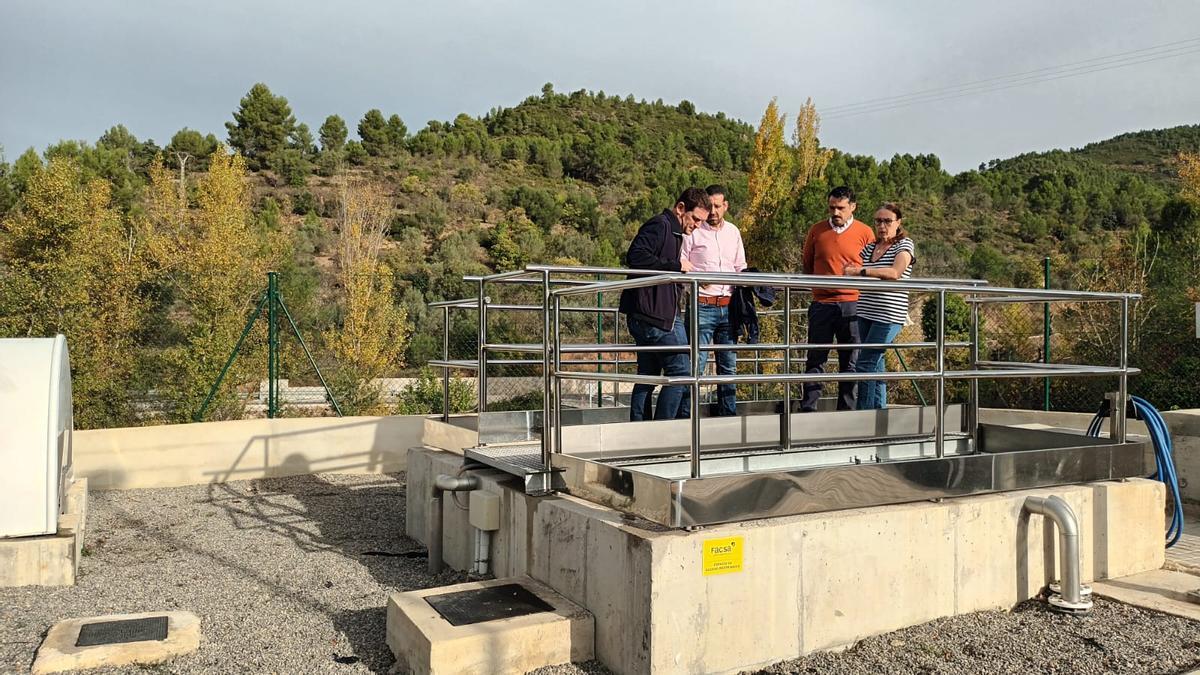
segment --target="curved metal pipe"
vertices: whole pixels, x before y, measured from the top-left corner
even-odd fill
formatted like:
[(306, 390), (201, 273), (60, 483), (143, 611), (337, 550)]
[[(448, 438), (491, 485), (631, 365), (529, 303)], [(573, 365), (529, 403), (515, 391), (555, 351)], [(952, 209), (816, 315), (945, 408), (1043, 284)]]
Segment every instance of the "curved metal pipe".
[(428, 572), (435, 574), (441, 572), (444, 568), (442, 549), (443, 527), (443, 492), (448, 491), (454, 492), (475, 490), (479, 488), (479, 480), (477, 476), (470, 475), (462, 476), (454, 476), (441, 474), (435, 477), (428, 506), (429, 510), (427, 524)]
[(1050, 519), (1058, 527), (1060, 546), (1061, 587), (1063, 608), (1070, 611), (1089, 610), (1092, 602), (1083, 600), (1080, 578), (1081, 574), (1078, 521), (1070, 506), (1066, 501), (1055, 495), (1045, 498), (1032, 496), (1027, 498), (1024, 504), (1024, 509)]

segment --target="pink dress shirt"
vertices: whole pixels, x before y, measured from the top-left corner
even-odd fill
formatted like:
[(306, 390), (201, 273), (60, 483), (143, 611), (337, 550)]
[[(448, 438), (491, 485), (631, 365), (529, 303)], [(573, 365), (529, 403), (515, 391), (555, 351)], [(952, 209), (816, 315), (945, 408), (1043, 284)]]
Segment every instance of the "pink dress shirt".
[[(743, 242), (738, 227), (725, 220), (720, 228), (714, 228), (706, 222), (701, 223), (690, 235), (684, 235), (680, 254), (681, 260), (688, 260), (697, 272), (740, 272), (747, 268)], [(700, 287), (700, 294), (706, 296), (728, 296), (732, 294), (732, 286), (715, 284)]]

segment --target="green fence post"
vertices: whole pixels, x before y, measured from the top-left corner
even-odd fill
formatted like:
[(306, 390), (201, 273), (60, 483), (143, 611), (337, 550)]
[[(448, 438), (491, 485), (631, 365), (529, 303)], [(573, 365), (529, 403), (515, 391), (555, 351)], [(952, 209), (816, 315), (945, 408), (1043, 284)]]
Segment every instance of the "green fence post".
[(268, 293), (269, 297), (268, 310), (268, 418), (273, 419), (277, 416), (278, 406), (278, 351), (277, 312), (278, 300), (277, 273), (273, 271), (267, 272), (268, 280)]
[[(1049, 364), (1051, 360), (1051, 326), (1050, 305), (1047, 301), (1043, 307), (1043, 334), (1044, 348), (1043, 355), (1045, 364)], [(1051, 411), (1051, 381), (1049, 377), (1044, 377), (1044, 411)], [(1051, 258), (1047, 255), (1044, 259), (1044, 288), (1049, 290), (1051, 282)]]

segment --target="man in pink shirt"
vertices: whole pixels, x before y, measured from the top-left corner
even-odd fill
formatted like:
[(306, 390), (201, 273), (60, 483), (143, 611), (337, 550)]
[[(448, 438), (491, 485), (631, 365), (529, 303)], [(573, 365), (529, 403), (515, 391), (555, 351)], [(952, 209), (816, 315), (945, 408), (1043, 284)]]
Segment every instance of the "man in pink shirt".
[[(746, 269), (744, 245), (738, 227), (723, 219), (728, 209), (727, 189), (719, 185), (711, 185), (705, 189), (711, 201), (710, 217), (683, 238), (680, 256), (682, 261), (689, 261), (695, 272), (712, 272), (735, 273)], [(700, 286), (698, 302), (698, 318), (699, 344), (734, 344), (736, 339), (730, 321), (730, 304), (734, 287), (729, 285), (712, 284)], [(736, 384), (718, 384), (718, 415), (736, 415)], [(731, 350), (716, 351), (717, 374), (736, 374), (736, 353)], [(709, 352), (701, 349), (699, 356), (699, 373), (704, 374)], [(686, 399), (681, 407), (681, 416), (690, 410)]]

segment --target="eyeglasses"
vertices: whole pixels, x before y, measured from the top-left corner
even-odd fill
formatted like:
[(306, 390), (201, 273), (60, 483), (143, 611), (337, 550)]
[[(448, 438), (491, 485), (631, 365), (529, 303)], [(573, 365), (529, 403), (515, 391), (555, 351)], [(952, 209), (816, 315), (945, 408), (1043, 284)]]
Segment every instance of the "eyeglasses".
[(875, 218), (873, 222), (877, 225), (881, 225), (890, 224), (896, 222), (896, 219), (890, 218)]

